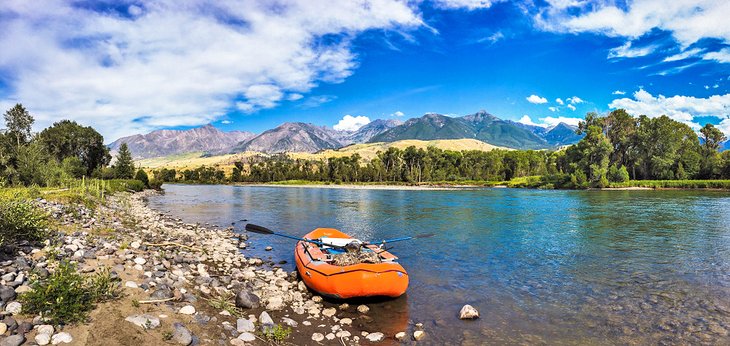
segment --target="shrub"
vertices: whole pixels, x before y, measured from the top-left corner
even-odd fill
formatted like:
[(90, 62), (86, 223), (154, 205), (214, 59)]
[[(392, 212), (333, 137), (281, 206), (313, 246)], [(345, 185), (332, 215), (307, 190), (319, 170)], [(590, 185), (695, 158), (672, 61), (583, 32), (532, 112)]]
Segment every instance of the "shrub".
[(120, 294), (120, 288), (119, 279), (113, 278), (108, 270), (104, 270), (93, 276), (84, 276), (78, 272), (76, 266), (66, 261), (62, 261), (51, 275), (44, 279), (36, 280), (31, 284), (32, 290), (20, 295), (20, 300), (23, 305), (23, 312), (33, 314), (40, 314), (54, 324), (62, 324), (82, 322), (86, 320), (89, 312), (94, 308), (95, 303), (118, 298)]
[(276, 325), (270, 328), (266, 328), (263, 332), (264, 337), (268, 340), (272, 342), (279, 343), (285, 340), (290, 337), (291, 332), (291, 328), (287, 327), (285, 328), (280, 325)]
[(30, 200), (14, 196), (9, 198), (0, 198), (0, 245), (19, 240), (40, 240), (46, 237), (47, 215), (43, 211)]
[(138, 180), (142, 182), (145, 186), (145, 187), (149, 187), (149, 178), (147, 174), (144, 170), (140, 169), (139, 169), (136, 174), (135, 176), (135, 180)]

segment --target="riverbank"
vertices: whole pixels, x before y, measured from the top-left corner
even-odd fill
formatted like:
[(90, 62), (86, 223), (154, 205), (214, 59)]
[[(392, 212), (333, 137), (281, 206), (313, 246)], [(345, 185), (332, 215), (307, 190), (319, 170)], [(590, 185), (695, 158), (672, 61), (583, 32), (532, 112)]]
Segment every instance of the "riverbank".
[[(296, 277), (296, 273), (283, 271), (276, 263), (245, 256), (241, 250), (247, 247), (247, 237), (216, 225), (189, 224), (162, 214), (148, 207), (144, 199), (157, 192), (147, 191), (140, 193), (120, 193), (106, 197), (105, 202), (91, 209), (82, 204), (66, 203), (38, 199), (36, 204), (54, 219), (52, 239), (36, 244), (26, 242), (14, 247), (15, 253), (0, 265), (3, 272), (0, 291), (5, 306), (0, 330), (6, 327), (1, 345), (11, 345), (17, 341), (33, 340), (43, 345), (47, 338), (64, 338), (74, 345), (109, 345), (198, 344), (202, 345), (285, 344), (305, 345), (323, 343), (354, 344), (385, 340), (395, 341), (395, 333), (384, 334), (372, 328), (375, 318), (369, 315), (367, 306), (330, 303), (311, 293)], [(33, 288), (31, 274), (40, 268), (48, 268), (52, 272), (56, 260), (73, 260), (82, 274), (93, 275), (108, 268), (122, 291), (119, 299), (99, 304), (89, 315), (88, 323), (47, 327), (39, 316), (24, 315), (17, 296)], [(400, 331), (413, 331), (415, 326), (405, 324)]]

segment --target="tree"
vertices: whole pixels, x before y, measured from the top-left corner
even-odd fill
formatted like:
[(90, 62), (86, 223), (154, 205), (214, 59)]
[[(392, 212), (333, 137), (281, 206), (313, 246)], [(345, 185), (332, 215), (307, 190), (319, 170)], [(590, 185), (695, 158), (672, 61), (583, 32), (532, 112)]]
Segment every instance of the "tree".
[(150, 183), (149, 178), (147, 174), (143, 169), (139, 169), (136, 174), (134, 179), (137, 180), (138, 180), (144, 183), (145, 187), (149, 187)]
[(85, 175), (90, 175), (95, 169), (108, 165), (111, 159), (108, 148), (104, 144), (103, 136), (91, 127), (85, 127), (80, 125), (73, 121), (66, 120), (62, 120), (43, 130), (39, 136), (49, 154), (56, 158), (60, 162), (69, 157), (77, 157), (82, 163), (85, 169)]
[(133, 160), (130, 152), (126, 143), (122, 143), (120, 147), (119, 151), (116, 157), (116, 162), (114, 166), (115, 174), (116, 178), (121, 179), (132, 179), (134, 175), (135, 169)]
[(8, 134), (16, 139), (16, 148), (20, 148), (21, 144), (27, 143), (31, 137), (31, 128), (34, 122), (34, 118), (30, 114), (21, 104), (16, 104), (14, 107), (7, 111), (4, 115)]
[(704, 140), (704, 145), (703, 145), (707, 152), (707, 154), (713, 153), (718, 151), (722, 142), (728, 139), (720, 130), (713, 125), (708, 122), (700, 131)]

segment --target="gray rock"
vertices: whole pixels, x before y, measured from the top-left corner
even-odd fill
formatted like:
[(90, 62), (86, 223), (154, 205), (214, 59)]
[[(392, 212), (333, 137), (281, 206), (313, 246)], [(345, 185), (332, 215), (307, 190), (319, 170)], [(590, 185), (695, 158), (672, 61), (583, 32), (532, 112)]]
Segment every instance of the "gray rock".
[(25, 343), (25, 338), (24, 336), (19, 334), (15, 334), (8, 337), (0, 341), (0, 346), (20, 346), (24, 341)]
[(128, 316), (125, 320), (145, 329), (154, 329), (160, 326), (160, 320), (156, 317), (149, 315), (146, 314), (142, 315), (136, 315)]
[(175, 343), (182, 345), (190, 345), (192, 342), (192, 335), (190, 331), (186, 327), (180, 323), (174, 323), (174, 330), (173, 334), (172, 339)]
[(240, 340), (247, 342), (255, 341), (256, 339), (255, 335), (251, 333), (247, 332), (246, 332), (239, 335), (238, 338)]
[(167, 286), (162, 285), (162, 287), (160, 287), (152, 293), (150, 297), (153, 299), (162, 299), (173, 298), (174, 296), (173, 291), (166, 287)]
[(3, 302), (8, 302), (16, 298), (16, 293), (14, 289), (10, 287), (6, 286), (0, 286), (0, 300), (5, 301)]
[(247, 309), (257, 309), (260, 305), (260, 298), (256, 295), (252, 293), (245, 289), (238, 292), (235, 299), (235, 303), (238, 308)]
[(19, 324), (17, 330), (16, 330), (18, 334), (24, 334), (30, 332), (33, 328), (33, 324), (29, 322), (23, 322)]
[(247, 319), (241, 318), (240, 317), (237, 321), (236, 326), (238, 328), (236, 328), (239, 333), (247, 332), (251, 332), (255, 331), (255, 327), (254, 323)]
[(274, 323), (273, 319), (270, 316), (266, 311), (263, 311), (260, 315), (258, 321), (262, 324), (266, 324), (273, 325)]
[(298, 323), (292, 319), (287, 317), (283, 317), (282, 319), (282, 323), (291, 327), (296, 328), (298, 325)]

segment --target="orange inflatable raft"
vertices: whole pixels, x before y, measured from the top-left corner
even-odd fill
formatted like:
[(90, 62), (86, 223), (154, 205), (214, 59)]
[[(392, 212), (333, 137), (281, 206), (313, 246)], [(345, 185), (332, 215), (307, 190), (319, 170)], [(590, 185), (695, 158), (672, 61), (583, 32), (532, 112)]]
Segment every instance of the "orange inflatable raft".
[[(361, 263), (344, 266), (333, 265), (331, 256), (336, 249), (326, 246), (303, 241), (298, 241), (295, 250), (295, 260), (298, 271), (305, 284), (314, 291), (326, 296), (343, 299), (361, 297), (372, 297), (376, 296), (397, 297), (402, 295), (407, 289), (409, 280), (406, 271), (397, 261), (397, 257), (375, 245), (364, 245), (363, 251), (375, 251), (380, 257), (380, 263)], [(329, 241), (355, 239), (350, 236), (335, 229), (325, 228), (318, 228), (304, 236), (303, 238), (326, 243)]]

